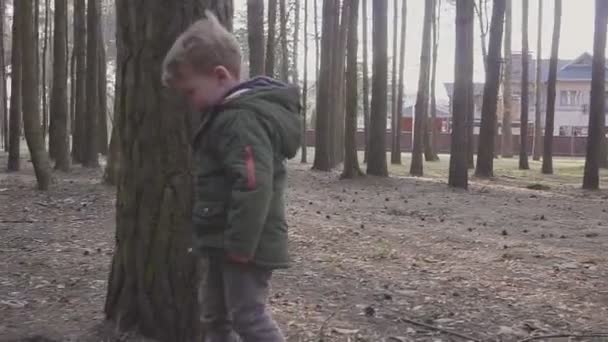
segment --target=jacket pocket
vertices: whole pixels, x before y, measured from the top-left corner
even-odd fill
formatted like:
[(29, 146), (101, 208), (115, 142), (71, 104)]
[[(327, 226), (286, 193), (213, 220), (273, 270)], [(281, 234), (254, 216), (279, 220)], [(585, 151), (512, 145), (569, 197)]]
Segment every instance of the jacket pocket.
[(194, 205), (193, 214), (193, 222), (196, 229), (199, 233), (204, 233), (208, 231), (216, 231), (225, 229), (227, 222), (227, 212), (225, 204), (221, 202), (201, 202)]

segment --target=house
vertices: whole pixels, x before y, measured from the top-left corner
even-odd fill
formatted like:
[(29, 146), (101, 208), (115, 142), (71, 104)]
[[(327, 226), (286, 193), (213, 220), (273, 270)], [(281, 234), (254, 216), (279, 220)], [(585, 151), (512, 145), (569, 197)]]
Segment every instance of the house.
[[(592, 56), (588, 53), (584, 53), (573, 60), (558, 60), (556, 92), (555, 136), (586, 136), (587, 132), (592, 69)], [(512, 87), (513, 95), (512, 102), (513, 130), (514, 134), (519, 134), (521, 106), (521, 79), (522, 53), (513, 53), (512, 58)], [(536, 104), (535, 102), (536, 60), (530, 55), (529, 62), (529, 113), (530, 133), (532, 129), (534, 122)], [(547, 87), (549, 68), (549, 60), (543, 58), (540, 62), (541, 80), (541, 101), (540, 105), (543, 125), (545, 120), (546, 110)], [(483, 94), (483, 83), (475, 83), (475, 115), (477, 126), (481, 116), (481, 105)], [(453, 91), (453, 83), (445, 83), (445, 88), (451, 101)], [(503, 111), (499, 110), (498, 114), (500, 123)]]

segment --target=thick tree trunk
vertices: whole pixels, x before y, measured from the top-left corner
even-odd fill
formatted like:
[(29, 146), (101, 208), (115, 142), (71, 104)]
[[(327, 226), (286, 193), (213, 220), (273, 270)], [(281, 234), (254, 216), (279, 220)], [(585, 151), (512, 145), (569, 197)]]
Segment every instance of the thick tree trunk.
[[(7, 80), (6, 75), (5, 46), (5, 39), (0, 39), (0, 135), (1, 139), (0, 143), (3, 147), (4, 151), (8, 153), (8, 115), (6, 97), (6, 82)], [(5, 14), (6, 4), (4, 0), (0, 0), (0, 21), (0, 37), (5, 37)]]
[(431, 75), (430, 98), (431, 106), (430, 104), (431, 119), (430, 117), (431, 126), (429, 130), (430, 140), (429, 153), (432, 158), (426, 160), (430, 162), (435, 161), (439, 161), (438, 152), (438, 145), (439, 133), (436, 122), (437, 116), (436, 87), (436, 76), (438, 56), (440, 26), (441, 6), (441, 0), (436, 0), (436, 8), (433, 13), (434, 13), (432, 30), (433, 34), (432, 35), (433, 42), (432, 65)]
[(270, 77), (274, 77), (275, 60), (276, 28), (277, 4), (277, 0), (269, 0), (268, 11), (268, 28), (266, 46), (266, 52), (265, 71), (266, 75)]
[(395, 120), (398, 124), (399, 130), (399, 134), (393, 135), (393, 150), (400, 152), (391, 155), (391, 163), (400, 165), (402, 163), (401, 144), (401, 125), (403, 112), (404, 80), (406, 38), (407, 18), (407, 0), (403, 0), (402, 5), (402, 10), (401, 14), (402, 18), (401, 27), (401, 36), (399, 58), (399, 74), (398, 89), (397, 116)]
[(98, 155), (99, 151), (99, 120), (100, 112), (98, 95), (99, 55), (98, 47), (99, 41), (99, 30), (97, 29), (99, 24), (99, 7), (98, 0), (88, 0), (87, 5), (87, 29), (86, 72), (86, 96), (85, 131), (86, 137), (85, 141), (83, 166), (91, 168), (95, 168), (99, 167)]
[[(44, 31), (42, 52), (41, 67), (41, 85), (42, 113), (43, 135), (45, 141), (48, 131), (49, 133), (49, 125), (50, 121), (49, 116), (47, 109), (47, 57), (49, 41), (50, 32), (49, 25), (49, 9), (50, 5), (49, 0), (45, 0), (44, 4), (45, 8)], [(49, 145), (49, 150), (51, 158), (54, 159), (55, 157), (54, 152)], [(38, 29), (36, 26), (36, 30)]]
[(336, 0), (323, 0), (323, 7), (322, 34), (320, 54), (320, 70), (317, 81), (316, 108), (315, 133), (315, 150), (313, 166), (313, 170), (326, 171), (330, 171), (332, 167), (331, 154), (333, 147), (330, 133), (332, 116), (329, 111), (331, 107), (331, 100), (327, 95), (331, 90), (330, 88), (332, 80), (332, 55), (331, 51), (334, 47), (332, 46), (334, 33), (334, 22), (336, 19), (334, 15), (337, 5)]
[(512, 118), (513, 113), (512, 108), (512, 55), (511, 51), (512, 39), (512, 0), (506, 0), (505, 15), (504, 51), (505, 66), (504, 75), (503, 98), (504, 103), (503, 108), (502, 137), (502, 158), (512, 158), (513, 156)]
[(321, 55), (320, 52), (320, 43), (321, 39), (318, 24), (319, 20), (318, 13), (318, 5), (317, 0), (314, 0), (313, 7), (314, 5), (314, 25), (315, 35), (314, 33), (315, 39), (315, 74), (317, 78), (317, 80), (319, 76)]
[(457, 47), (455, 57), (455, 80), (452, 103), (453, 109), (453, 120), (450, 161), (449, 178), (448, 182), (451, 187), (467, 189), (468, 185), (468, 134), (467, 123), (469, 115), (468, 112), (474, 110), (471, 106), (473, 93), (474, 25), (474, 0), (458, 0), (456, 4), (456, 37), (455, 46)]
[[(159, 0), (118, 0), (117, 14), (121, 16), (118, 35), (121, 60), (121, 111), (118, 125), (121, 136), (122, 165), (118, 184), (116, 246), (109, 279), (105, 310), (107, 319), (115, 323), (119, 331), (137, 330), (148, 337), (161, 341), (189, 342), (202, 340), (197, 303), (198, 267), (194, 255), (187, 250), (191, 245), (191, 205), (192, 195), (190, 135), (190, 115), (172, 91), (162, 87), (159, 77), (163, 56), (158, 50), (167, 51), (180, 33), (203, 13), (202, 5), (216, 13), (221, 9), (232, 9), (232, 1), (206, 1), (184, 0), (179, 2)], [(220, 16), (223, 23), (231, 16)], [(153, 99), (153, 101), (142, 101), (138, 99)]]
[(559, 56), (559, 48), (561, 27), (562, 7), (562, 0), (556, 0), (555, 3), (554, 24), (552, 40), (551, 56), (549, 70), (547, 89), (547, 103), (544, 141), (543, 150), (543, 155), (542, 174), (553, 174), (553, 160), (552, 162), (553, 152), (554, 120), (555, 116), (556, 89), (558, 60)]
[(490, 32), (489, 50), (487, 60), (487, 68), (486, 79), (484, 89), (481, 124), (478, 148), (478, 156), (475, 176), (485, 178), (493, 177), (494, 146), (496, 133), (497, 119), (497, 108), (500, 79), (502, 38), (504, 22), (505, 0), (494, 0), (493, 5), (493, 11)]
[(307, 122), (308, 100), (308, 10), (309, 12), (308, 4), (309, 0), (304, 0), (304, 37), (303, 42), (304, 48), (303, 75), (302, 98), (302, 119), (301, 152), (301, 163), (307, 163)]
[(529, 103), (529, 69), (528, 26), (528, 10), (529, 0), (522, 0), (522, 68), (521, 91), (521, 111), (520, 142), (519, 163), (519, 167), (521, 170), (525, 170), (529, 169), (528, 154), (528, 125)]
[(51, 183), (51, 170), (42, 132), (40, 122), (39, 96), (38, 91), (36, 72), (37, 67), (36, 60), (36, 56), (37, 52), (35, 48), (33, 17), (34, 11), (32, 7), (33, 3), (29, 1), (25, 1), (18, 7), (21, 12), (22, 44), (22, 63), (22, 90), (23, 94), (28, 100), (23, 102), (23, 113), (24, 131), (36, 177), (39, 190), (48, 190)]
[(76, 72), (76, 57), (74, 53), (74, 49), (72, 48), (70, 57), (69, 86), (70, 90), (69, 97), (69, 130), (70, 137), (73, 137), (74, 132), (75, 128), (75, 92), (76, 76), (75, 78)]
[(370, 108), (369, 97), (369, 73), (368, 44), (368, 9), (367, 0), (362, 0), (362, 37), (363, 63), (362, 70), (363, 74), (362, 87), (363, 103), (365, 147), (364, 154), (364, 163), (367, 163), (368, 159), (369, 143)]
[(103, 31), (99, 25), (98, 54), (99, 54), (98, 69), (98, 95), (99, 107), (98, 111), (99, 115), (98, 120), (98, 130), (99, 134), (98, 136), (99, 140), (98, 144), (99, 152), (106, 157), (108, 153), (108, 121), (107, 98), (106, 51), (103, 35)]
[(70, 165), (69, 150), (68, 119), (67, 86), (67, 29), (65, 22), (67, 15), (67, 0), (55, 0), (55, 9), (54, 20), (55, 22), (53, 68), (53, 76), (52, 95), (50, 101), (50, 139), (49, 143), (55, 159), (55, 168), (65, 172), (69, 171)]
[(543, 13), (542, 15), (543, 7), (543, 0), (538, 0), (538, 17), (537, 40), (537, 57), (535, 91), (535, 127), (534, 134), (533, 157), (533, 161), (539, 161), (541, 156), (543, 138), (542, 137), (543, 128), (542, 128), (541, 105), (542, 101), (541, 96), (541, 89), (542, 83), (541, 76), (542, 44), (542, 33)]
[(22, 40), (23, 42), (21, 27), (21, 2), (14, 2), (13, 9), (14, 13), (13, 17), (11, 57), (11, 85), (9, 129), (9, 142), (8, 171), (16, 171), (20, 170), (20, 151), (22, 112), (22, 98), (21, 94), (22, 86)]
[(73, 53), (75, 56), (76, 69), (75, 74), (75, 90), (74, 94), (75, 100), (75, 125), (73, 133), (72, 152), (73, 161), (80, 163), (84, 163), (84, 157), (87, 137), (86, 132), (86, 119), (87, 114), (86, 97), (86, 35), (87, 30), (86, 23), (86, 0), (74, 0), (74, 44)]
[(399, 4), (399, 0), (393, 0), (393, 23), (392, 34), (393, 38), (392, 47), (391, 90), (391, 122), (390, 126), (391, 136), (391, 163), (395, 164), (401, 153), (400, 149), (396, 145), (397, 138), (400, 134), (400, 124), (397, 117), (398, 85), (398, 78), (397, 73), (399, 48), (398, 44), (399, 40), (399, 10), (398, 12)]
[(423, 161), (424, 137), (426, 129), (427, 117), (429, 102), (429, 88), (430, 68), (431, 40), (432, 12), (435, 7), (435, 0), (425, 1), (424, 23), (423, 25), (422, 48), (420, 59), (420, 71), (419, 76), (417, 98), (415, 108), (414, 131), (414, 137), (412, 157), (410, 172), (412, 176), (423, 176)]
[(602, 137), (605, 135), (605, 71), (606, 62), (605, 58), (608, 18), (608, 2), (601, 0), (595, 0), (595, 26), (592, 80), (589, 121), (589, 134), (587, 142), (587, 150), (583, 184), (583, 189), (592, 190), (598, 190), (600, 185), (599, 172)]
[(280, 42), (281, 46), (281, 68), (280, 77), (283, 82), (288, 82), (289, 70), (289, 63), (287, 35), (288, 35), (287, 26), (287, 19), (286, 0), (279, 0), (280, 14), (280, 28), (281, 32), (280, 36), (281, 40)]
[(336, 26), (337, 32), (336, 39), (338, 40), (334, 46), (332, 59), (334, 63), (332, 67), (334, 74), (332, 77), (332, 93), (331, 98), (333, 116), (332, 126), (333, 138), (332, 167), (335, 167), (344, 161), (344, 145), (345, 127), (344, 125), (346, 113), (345, 104), (345, 68), (346, 54), (347, 36), (350, 18), (349, 14), (350, 1), (342, 1), (340, 19), (340, 23)]
[(346, 98), (345, 139), (344, 143), (345, 153), (345, 157), (344, 168), (342, 174), (342, 178), (348, 179), (364, 175), (359, 167), (356, 142), (358, 101), (357, 97), (358, 89), (357, 82), (358, 64), (357, 60), (358, 44), (358, 22), (359, 0), (351, 0), (349, 7), (349, 22), (347, 46), (347, 67), (345, 84), (346, 90)]
[(265, 74), (264, 73), (264, 58), (265, 54), (264, 47), (264, 0), (247, 0), (247, 7), (248, 40), (249, 48), (249, 68), (251, 77)]
[(388, 50), (387, 24), (387, 0), (373, 0), (372, 5), (373, 29), (372, 28), (373, 60), (371, 109), (370, 122), (370, 129), (367, 174), (377, 176), (388, 177), (388, 172), (386, 154), (386, 138), (387, 106), (388, 58), (387, 54)]

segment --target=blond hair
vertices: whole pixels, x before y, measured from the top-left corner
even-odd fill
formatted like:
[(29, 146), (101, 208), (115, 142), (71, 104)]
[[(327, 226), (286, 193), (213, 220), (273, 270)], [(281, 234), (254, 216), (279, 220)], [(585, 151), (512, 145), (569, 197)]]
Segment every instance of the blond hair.
[(202, 73), (208, 73), (218, 66), (223, 66), (237, 78), (240, 78), (241, 60), (241, 54), (238, 42), (234, 36), (222, 25), (214, 14), (209, 11), (205, 11), (206, 18), (199, 20), (193, 24), (184, 32), (179, 36), (167, 54), (163, 62), (162, 81), (164, 85), (169, 85), (178, 78), (183, 77), (181, 66), (187, 65), (193, 68), (194, 71)]

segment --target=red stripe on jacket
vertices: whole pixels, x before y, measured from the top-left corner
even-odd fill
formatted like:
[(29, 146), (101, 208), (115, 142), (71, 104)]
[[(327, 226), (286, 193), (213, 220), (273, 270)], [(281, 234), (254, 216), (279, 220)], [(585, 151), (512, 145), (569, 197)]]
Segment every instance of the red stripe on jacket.
[(252, 147), (249, 145), (245, 147), (245, 162), (247, 177), (247, 186), (248, 190), (254, 190), (257, 184), (256, 180), (255, 167), (255, 163), (253, 151)]

